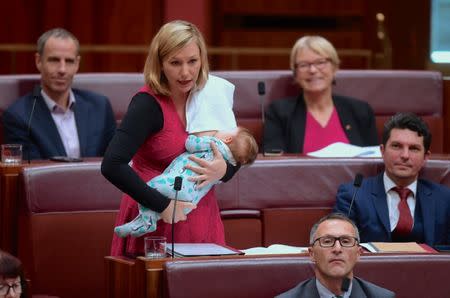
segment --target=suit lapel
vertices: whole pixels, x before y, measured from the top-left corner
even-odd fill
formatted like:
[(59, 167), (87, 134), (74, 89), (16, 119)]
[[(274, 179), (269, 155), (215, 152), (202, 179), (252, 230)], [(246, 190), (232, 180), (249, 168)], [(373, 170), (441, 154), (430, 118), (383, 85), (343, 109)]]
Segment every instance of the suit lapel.
[(391, 238), (390, 224), (389, 219), (389, 212), (387, 204), (387, 200), (383, 180), (383, 174), (378, 174), (380, 175), (376, 176), (371, 190), (373, 202), (377, 215), (381, 222), (387, 234), (389, 239)]
[(292, 144), (292, 148), (294, 152), (302, 152), (304, 144), (304, 138), (306, 123), (306, 107), (304, 101), (302, 93), (297, 99), (296, 106), (292, 115), (290, 115), (291, 119), (292, 120), (287, 122), (290, 123), (289, 128), (290, 134), (289, 132), (290, 141)]
[(319, 293), (317, 289), (316, 283), (316, 279), (314, 278), (309, 279), (311, 280), (306, 281), (303, 287), (301, 287), (301, 289), (298, 294), (299, 294), (298, 297), (305, 297), (316, 298), (320, 298)]
[[(352, 110), (346, 105), (341, 101), (334, 96), (333, 97), (333, 101), (335, 109), (336, 109), (341, 126), (348, 139), (351, 143), (355, 143), (355, 142), (357, 138), (359, 143), (359, 140), (355, 132), (354, 126), (351, 120), (353, 119), (353, 115), (351, 113)], [(338, 105), (335, 101), (339, 101)]]
[(86, 148), (88, 133), (88, 129), (87, 125), (89, 121), (85, 120), (89, 118), (89, 110), (82, 97), (74, 89), (74, 95), (76, 100), (74, 108), (75, 121), (76, 123), (79, 141), (80, 149), (80, 155), (85, 157), (86, 153)]
[(350, 298), (366, 298), (367, 296), (363, 290), (359, 282), (356, 278), (353, 278), (352, 283), (352, 289), (351, 293)]
[[(55, 148), (59, 155), (66, 156), (65, 149), (58, 131), (56, 125), (48, 108), (43, 98), (39, 97), (37, 101), (31, 124), (32, 129), (38, 132), (44, 132), (50, 138), (48, 139), (53, 145), (51, 146)], [(36, 134), (39, 135), (39, 133)]]
[(423, 221), (425, 243), (434, 243), (435, 239), (434, 240), (435, 230), (435, 220), (434, 216), (435, 212), (435, 200), (433, 200), (431, 190), (427, 187), (418, 179), (417, 187), (417, 191), (416, 206), (419, 202), (421, 210)]

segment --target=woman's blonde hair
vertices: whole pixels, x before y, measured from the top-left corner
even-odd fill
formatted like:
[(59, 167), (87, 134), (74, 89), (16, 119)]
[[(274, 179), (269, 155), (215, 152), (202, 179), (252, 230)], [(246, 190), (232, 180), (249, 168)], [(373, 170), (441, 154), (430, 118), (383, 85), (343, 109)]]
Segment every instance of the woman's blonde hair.
[(291, 51), (290, 58), (290, 66), (291, 70), (295, 73), (296, 67), (296, 62), (297, 64), (296, 57), (298, 52), (306, 48), (311, 50), (320, 55), (330, 59), (331, 63), (337, 68), (339, 66), (340, 62), (337, 52), (334, 46), (326, 39), (320, 36), (305, 36), (298, 39), (294, 45)]
[(185, 46), (193, 40), (199, 48), (201, 65), (199, 75), (196, 82), (196, 87), (200, 89), (204, 86), (208, 78), (209, 69), (206, 46), (204, 39), (201, 33), (194, 24), (180, 20), (176, 20), (163, 25), (153, 39), (150, 45), (148, 54), (144, 68), (144, 78), (145, 82), (155, 93), (170, 96), (170, 91), (167, 79), (162, 70), (162, 64), (165, 59), (179, 51)]

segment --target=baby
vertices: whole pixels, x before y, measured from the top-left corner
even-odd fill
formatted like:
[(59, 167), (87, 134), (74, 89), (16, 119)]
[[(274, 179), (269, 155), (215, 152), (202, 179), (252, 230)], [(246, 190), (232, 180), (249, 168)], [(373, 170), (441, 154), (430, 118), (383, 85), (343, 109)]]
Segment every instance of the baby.
[[(234, 86), (227, 81), (210, 75), (207, 83), (201, 91), (188, 100), (187, 123), (187, 128), (190, 133), (185, 143), (186, 151), (172, 161), (162, 174), (155, 177), (149, 181), (148, 185), (171, 199), (175, 198), (176, 192), (173, 188), (175, 177), (179, 176), (183, 178), (182, 188), (178, 193), (177, 199), (197, 204), (215, 184), (210, 184), (200, 189), (196, 189), (196, 182), (189, 181), (188, 177), (196, 175), (194, 172), (184, 168), (188, 163), (198, 166), (195, 162), (189, 159), (190, 154), (206, 160), (211, 161), (214, 157), (210, 144), (214, 142), (225, 160), (234, 165), (238, 164), (245, 165), (253, 163), (256, 158), (258, 151), (257, 143), (251, 133), (245, 128), (237, 127), (232, 110), (232, 99)], [(160, 214), (139, 204), (139, 214), (133, 221), (115, 228), (115, 233), (122, 238), (129, 235), (136, 237), (155, 231), (157, 226), (156, 222), (160, 218)], [(216, 97), (215, 101), (205, 99), (212, 96)], [(185, 209), (186, 215), (191, 209)], [(216, 96), (222, 93), (222, 97)], [(215, 128), (226, 128), (220, 130)], [(211, 114), (214, 109), (215, 113)]]

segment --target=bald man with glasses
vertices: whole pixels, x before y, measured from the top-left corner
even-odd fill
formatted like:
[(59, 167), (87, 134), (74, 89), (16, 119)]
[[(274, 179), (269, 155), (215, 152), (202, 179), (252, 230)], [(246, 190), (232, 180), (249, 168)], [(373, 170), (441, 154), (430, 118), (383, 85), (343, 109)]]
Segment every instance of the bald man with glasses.
[(322, 218), (312, 227), (310, 235), (310, 244), (309, 251), (310, 257), (315, 266), (315, 277), (307, 280), (299, 284), (295, 287), (277, 296), (279, 298), (301, 297), (322, 298), (390, 298), (395, 297), (395, 293), (353, 276), (353, 269), (361, 253), (361, 249), (359, 245), (359, 233), (355, 224), (343, 214), (333, 213)]

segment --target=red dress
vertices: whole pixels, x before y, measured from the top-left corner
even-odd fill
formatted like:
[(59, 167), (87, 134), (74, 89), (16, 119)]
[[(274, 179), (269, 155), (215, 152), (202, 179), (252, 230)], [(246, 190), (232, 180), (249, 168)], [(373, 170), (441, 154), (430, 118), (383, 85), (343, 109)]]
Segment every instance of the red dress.
[[(149, 88), (144, 87), (139, 92), (146, 92), (155, 97), (161, 107), (164, 119), (163, 128), (157, 133), (148, 138), (133, 157), (133, 163), (132, 167), (144, 181), (148, 181), (163, 172), (173, 159), (185, 151), (185, 143), (187, 136), (184, 125), (178, 116), (171, 98), (154, 95)], [(209, 242), (221, 244), (225, 244), (224, 229), (213, 187), (199, 203), (196, 208), (189, 213), (186, 221), (182, 221), (175, 224), (175, 241), (192, 243)], [(166, 236), (168, 242), (172, 242), (171, 231), (171, 224), (166, 224), (161, 219), (158, 223), (157, 230), (142, 237), (136, 238), (130, 236), (123, 238), (113, 235), (111, 255), (135, 257), (139, 255), (144, 255), (144, 247), (143, 238), (149, 235)], [(119, 213), (116, 220), (116, 226), (129, 222), (138, 215), (137, 202), (124, 193), (121, 203)]]

